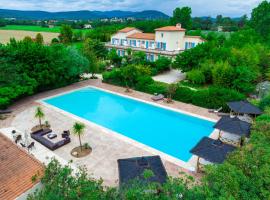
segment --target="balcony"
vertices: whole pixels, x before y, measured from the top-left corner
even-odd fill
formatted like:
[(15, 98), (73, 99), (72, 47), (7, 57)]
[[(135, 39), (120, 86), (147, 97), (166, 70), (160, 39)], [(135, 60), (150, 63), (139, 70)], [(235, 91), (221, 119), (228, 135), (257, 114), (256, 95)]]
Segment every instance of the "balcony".
[(131, 49), (135, 51), (143, 51), (147, 53), (159, 54), (162, 55), (173, 56), (177, 55), (182, 52), (183, 52), (183, 50), (179, 50), (169, 51), (156, 48), (155, 45), (151, 47), (146, 48), (145, 44), (141, 44), (140, 47), (136, 46), (131, 46), (128, 44), (113, 44), (110, 42), (104, 44), (108, 48), (113, 48), (126, 50), (127, 49)]

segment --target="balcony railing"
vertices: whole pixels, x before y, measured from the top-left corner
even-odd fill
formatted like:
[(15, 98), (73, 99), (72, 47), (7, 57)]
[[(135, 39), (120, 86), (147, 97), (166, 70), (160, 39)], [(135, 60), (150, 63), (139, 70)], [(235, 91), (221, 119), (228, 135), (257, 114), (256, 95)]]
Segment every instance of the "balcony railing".
[(140, 47), (136, 46), (134, 46), (127, 44), (113, 44), (110, 42), (106, 43), (105, 42), (105, 46), (109, 48), (113, 48), (128, 49), (132, 49), (136, 51), (144, 51), (148, 53), (162, 54), (167, 55), (176, 55), (182, 52), (184, 50), (178, 50), (170, 51), (161, 49), (154, 47), (148, 47), (147, 49), (145, 45), (140, 45)]

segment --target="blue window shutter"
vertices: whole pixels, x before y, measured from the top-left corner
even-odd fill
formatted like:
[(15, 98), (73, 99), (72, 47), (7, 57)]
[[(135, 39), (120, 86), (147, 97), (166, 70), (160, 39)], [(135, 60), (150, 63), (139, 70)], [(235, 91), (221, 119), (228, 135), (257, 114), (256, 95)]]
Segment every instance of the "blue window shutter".
[(185, 49), (188, 49), (188, 44), (189, 43), (185, 42)]
[(195, 43), (192, 43), (192, 48), (195, 47)]

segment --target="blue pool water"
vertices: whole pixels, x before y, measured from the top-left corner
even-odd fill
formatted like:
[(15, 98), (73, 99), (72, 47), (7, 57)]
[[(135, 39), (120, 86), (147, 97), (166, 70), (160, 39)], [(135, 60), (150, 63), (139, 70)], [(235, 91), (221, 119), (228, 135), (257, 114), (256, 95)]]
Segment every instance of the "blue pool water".
[(191, 156), (189, 152), (203, 136), (209, 136), (213, 130), (213, 122), (194, 117), (189, 115), (183, 114), (148, 104), (128, 98), (113, 94), (89, 87), (49, 99), (45, 100), (45, 102), (56, 107), (73, 114), (95, 123), (112, 130), (132, 139), (156, 149), (162, 152), (187, 162)]

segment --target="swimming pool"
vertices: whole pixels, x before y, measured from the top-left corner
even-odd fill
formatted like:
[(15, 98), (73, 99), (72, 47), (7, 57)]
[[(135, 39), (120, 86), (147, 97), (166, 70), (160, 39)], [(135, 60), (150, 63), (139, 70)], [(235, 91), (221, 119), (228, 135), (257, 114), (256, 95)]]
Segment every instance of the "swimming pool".
[(131, 139), (186, 162), (190, 159), (192, 155), (189, 152), (203, 136), (209, 136), (213, 131), (213, 122), (177, 112), (125, 97), (91, 87), (87, 87), (68, 93), (48, 99), (42, 101), (46, 103), (82, 118), (112, 130)]

